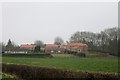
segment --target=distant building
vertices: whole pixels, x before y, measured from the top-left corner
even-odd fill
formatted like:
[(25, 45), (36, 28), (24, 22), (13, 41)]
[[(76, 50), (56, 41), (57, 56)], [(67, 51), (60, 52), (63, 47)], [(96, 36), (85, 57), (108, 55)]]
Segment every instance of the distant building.
[(46, 44), (44, 50), (46, 51), (44, 52), (55, 53), (64, 53), (65, 50), (63, 46), (54, 44)]
[(20, 49), (25, 49), (30, 50), (34, 50), (34, 49), (36, 45), (34, 44), (22, 44), (21, 46), (20, 44)]
[(67, 44), (66, 48), (68, 49), (66, 50), (74, 51), (87, 52), (88, 48), (88, 45), (83, 43), (77, 42), (73, 42), (68, 44)]
[(53, 53), (65, 53), (66, 51), (67, 50), (77, 52), (77, 51), (82, 52), (87, 52), (88, 48), (87, 44), (85, 44), (77, 42), (72, 43), (74, 42), (70, 43), (66, 45), (62, 45), (50, 44), (46, 44), (44, 48), (40, 49), (46, 52)]

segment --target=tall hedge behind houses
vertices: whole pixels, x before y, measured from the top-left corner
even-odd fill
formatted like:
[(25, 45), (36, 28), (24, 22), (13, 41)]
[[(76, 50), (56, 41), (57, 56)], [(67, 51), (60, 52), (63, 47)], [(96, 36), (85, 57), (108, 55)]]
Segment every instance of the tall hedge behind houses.
[(2, 66), (3, 70), (2, 68), (3, 73), (13, 74), (17, 76), (22, 79), (29, 80), (40, 80), (42, 78), (75, 78), (73, 79), (79, 78), (81, 80), (118, 80), (118, 74), (116, 73), (111, 73), (95, 72), (84, 72), (80, 71), (78, 72), (67, 70), (60, 69), (54, 68), (42, 67), (38, 67), (25, 65), (9, 64), (3, 63)]

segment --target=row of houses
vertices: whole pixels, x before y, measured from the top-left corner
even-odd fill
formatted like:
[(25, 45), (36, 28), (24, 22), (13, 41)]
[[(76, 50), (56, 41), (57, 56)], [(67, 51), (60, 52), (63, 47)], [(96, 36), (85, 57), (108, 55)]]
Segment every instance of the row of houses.
[[(70, 43), (66, 45), (62, 45), (50, 44), (44, 44), (46, 45), (39, 50), (50, 53), (65, 53), (68, 49), (70, 51), (74, 51), (87, 52), (88, 48), (88, 45), (83, 43), (77, 42), (74, 42)], [(36, 45), (34, 44), (22, 44), (21, 46), (20, 44), (20, 49), (21, 49), (32, 50), (30, 51), (34, 50), (34, 49)]]

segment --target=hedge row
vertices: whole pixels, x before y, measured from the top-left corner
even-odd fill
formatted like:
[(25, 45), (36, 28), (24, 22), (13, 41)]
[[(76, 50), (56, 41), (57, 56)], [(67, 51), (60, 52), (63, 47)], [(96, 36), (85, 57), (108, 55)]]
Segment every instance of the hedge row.
[(28, 80), (40, 80), (42, 78), (63, 78), (61, 79), (72, 78), (74, 79), (79, 78), (81, 80), (118, 80), (118, 78), (119, 78), (117, 73), (110, 73), (94, 72), (84, 72), (80, 71), (78, 72), (67, 70), (59, 69), (55, 68), (41, 67), (30, 66), (26, 65), (22, 65), (12, 64), (2, 63), (2, 69), (3, 73), (9, 73), (7, 74), (15, 75), (21, 79)]
[(44, 54), (45, 53), (41, 54), (34, 54), (36, 53), (30, 54), (8, 54), (4, 53), (3, 55), (2, 53), (2, 57), (25, 57), (30, 58), (28, 57), (32, 58), (30, 57), (35, 58), (49, 58), (54, 57), (50, 54), (46, 54), (48, 53)]

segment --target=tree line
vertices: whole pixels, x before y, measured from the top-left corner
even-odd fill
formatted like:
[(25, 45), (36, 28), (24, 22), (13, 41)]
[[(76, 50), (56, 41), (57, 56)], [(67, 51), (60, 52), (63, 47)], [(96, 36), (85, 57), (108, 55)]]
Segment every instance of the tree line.
[(119, 34), (120, 30), (118, 27), (113, 27), (115, 28), (111, 28), (105, 29), (105, 30), (100, 32), (100, 33), (87, 32), (87, 31), (80, 32), (78, 31), (73, 34), (72, 35), (70, 38), (70, 42), (79, 42), (86, 43), (89, 47), (89, 49), (88, 47), (89, 51), (95, 51), (99, 52), (110, 53), (112, 55), (118, 56), (118, 42), (120, 41), (119, 37), (120, 33)]

